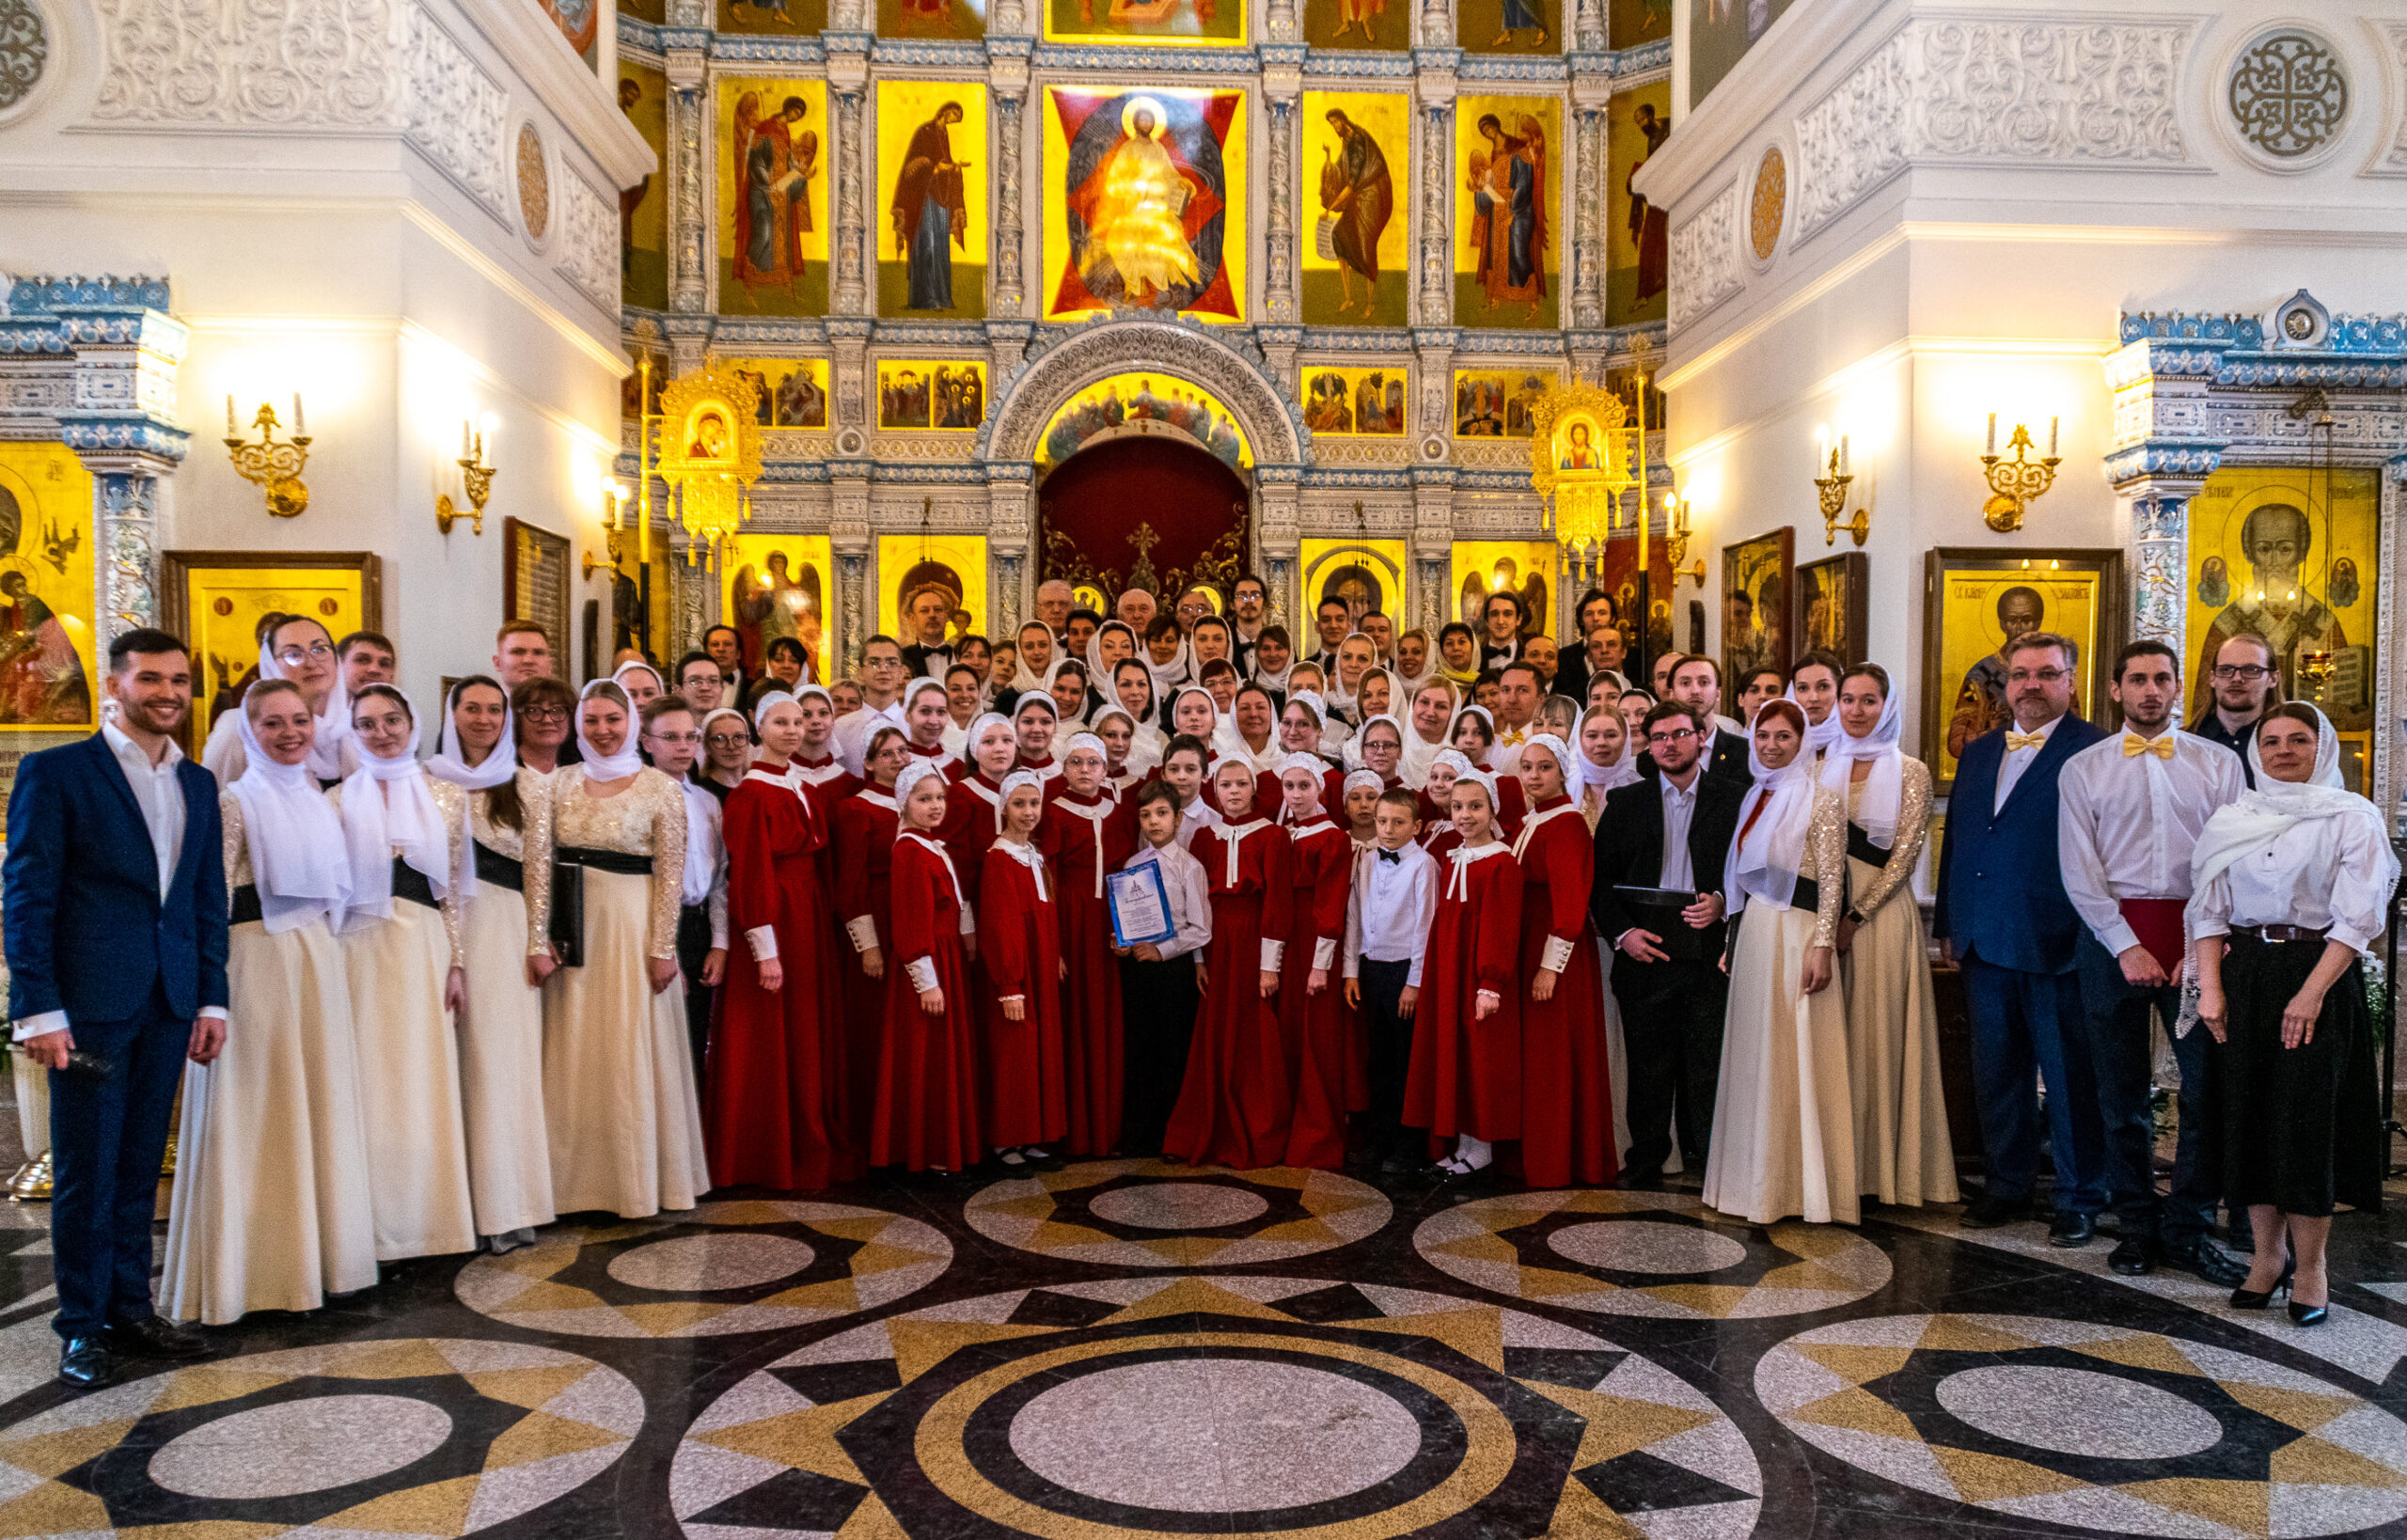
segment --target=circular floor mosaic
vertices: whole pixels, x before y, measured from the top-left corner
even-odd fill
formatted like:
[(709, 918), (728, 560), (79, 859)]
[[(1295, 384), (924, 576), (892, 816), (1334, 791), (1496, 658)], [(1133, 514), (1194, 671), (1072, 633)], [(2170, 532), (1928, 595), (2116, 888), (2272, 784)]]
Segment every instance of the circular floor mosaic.
[(688, 1213), (593, 1227), (564, 1226), (541, 1232), (535, 1244), (503, 1255), (480, 1257), (463, 1268), (454, 1283), (457, 1296), (473, 1310), (513, 1327), (575, 1336), (676, 1338), (787, 1329), (886, 1305), (933, 1281), (952, 1264), (952, 1244), (930, 1225), (881, 1210), (825, 1202), (757, 1201), (703, 1203)]
[(2407, 1516), (2407, 1423), (2337, 1387), (2251, 1356), (2182, 1339), (2084, 1322), (2008, 1315), (1914, 1314), (1876, 1318), (1815, 1328), (1786, 1340), (1758, 1361), (1754, 1385), (1761, 1403), (1798, 1436), (1846, 1463), (1901, 1485), (2007, 1516), (2122, 1534), (2160, 1536), (2313, 1536), (2354, 1531)]
[(1761, 1472), (1738, 1427), (1700, 1391), (1657, 1364), (1580, 1329), (1487, 1303), (1377, 1285), (1221, 1275), (1114, 1280), (996, 1294), (923, 1309), (838, 1333), (753, 1373), (707, 1407), (684, 1434), (670, 1472), (671, 1507), (691, 1540), (835, 1532), (1120, 1540), (1131, 1532), (1344, 1536), (1345, 1540), (1642, 1533), (1702, 1540), (1749, 1535), (1760, 1516)]
[(1888, 1254), (1860, 1235), (1840, 1228), (1787, 1220), (1764, 1228), (1713, 1215), (1697, 1199), (1684, 1194), (1572, 1189), (1526, 1192), (1469, 1202), (1435, 1215), (1418, 1227), (1413, 1244), (1426, 1262), (1460, 1281), (1518, 1299), (1584, 1312), (1667, 1318), (1760, 1318), (1814, 1312), (1852, 1303), (1887, 1285), (1892, 1274)]
[(509, 1342), (407, 1338), (286, 1350), (213, 1361), (119, 1385), (67, 1403), (0, 1433), (0, 1534), (65, 1534), (174, 1525), (142, 1532), (224, 1535), (302, 1533), (465, 1535), (526, 1513), (592, 1480), (616, 1461), (643, 1425), (642, 1395), (619, 1373), (574, 1354)]
[(1390, 1220), (1392, 1205), (1377, 1188), (1334, 1172), (1282, 1168), (1244, 1171), (1139, 1159), (1085, 1162), (1031, 1177), (994, 1183), (968, 1199), (964, 1217), (980, 1234), (1002, 1244), (1061, 1260), (1141, 1267), (1265, 1265), (1339, 1247), (1373, 1234)]

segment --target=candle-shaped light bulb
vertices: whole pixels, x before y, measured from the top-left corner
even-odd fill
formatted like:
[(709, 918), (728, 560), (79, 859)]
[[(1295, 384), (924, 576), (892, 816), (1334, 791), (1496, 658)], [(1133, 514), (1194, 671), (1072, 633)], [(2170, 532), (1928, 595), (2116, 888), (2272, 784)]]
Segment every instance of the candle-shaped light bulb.
[(306, 435), (306, 427), (303, 410), (302, 395), (296, 391), (293, 398), (293, 434), (297, 437)]
[(240, 436), (237, 425), (235, 401), (233, 393), (229, 392), (227, 398), (227, 421), (228, 437)]
[(1996, 429), (1997, 416), (1993, 411), (1989, 416), (1985, 456), (1994, 457), (1996, 453)]
[(1849, 440), (1848, 435), (1842, 434), (1839, 441), (1839, 471), (1842, 478), (1849, 474)]
[(2058, 458), (2058, 430), (2059, 418), (2052, 416), (2051, 420), (2048, 454), (2051, 459)]
[(472, 438), (472, 426), (468, 418), (464, 418), (461, 455), (463, 461), (471, 459)]

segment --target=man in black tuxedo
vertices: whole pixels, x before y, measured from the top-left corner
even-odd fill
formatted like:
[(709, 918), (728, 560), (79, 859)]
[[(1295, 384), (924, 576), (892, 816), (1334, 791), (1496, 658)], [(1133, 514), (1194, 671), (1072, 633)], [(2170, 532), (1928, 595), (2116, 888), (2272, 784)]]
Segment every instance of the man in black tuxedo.
[[(1680, 656), (1667, 675), (1668, 702), (1685, 706), (1700, 726), (1695, 757), (1704, 763), (1707, 778), (1736, 786), (1742, 794), (1751, 782), (1748, 735), (1742, 727), (1716, 715), (1721, 690), (1719, 667), (1713, 659), (1699, 653)], [(1650, 749), (1643, 750), (1637, 764), (1640, 775), (1651, 778), (1659, 773)]]
[[(1650, 709), (1642, 727), (1658, 773), (1612, 792), (1597, 826), (1591, 911), (1598, 934), (1619, 951), (1611, 980), (1622, 1014), (1627, 1053), (1627, 1115), (1631, 1139), (1622, 1186), (1653, 1191), (1663, 1186), (1661, 1168), (1671, 1152), (1672, 1114), (1676, 1104), (1684, 1164), (1702, 1170), (1712, 1123), (1728, 983), (1718, 964), (1726, 939), (1722, 881), (1744, 786), (1707, 774), (1701, 761), (1699, 720), (1686, 705), (1666, 701)], [(1640, 904), (1626, 888), (1666, 890), (1694, 896), (1679, 908)]]

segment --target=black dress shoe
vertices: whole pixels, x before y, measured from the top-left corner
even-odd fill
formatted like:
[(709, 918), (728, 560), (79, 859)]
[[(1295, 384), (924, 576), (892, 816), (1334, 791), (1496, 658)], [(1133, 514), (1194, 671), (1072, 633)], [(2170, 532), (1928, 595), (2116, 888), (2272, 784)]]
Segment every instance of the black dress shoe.
[(2210, 1237), (2201, 1234), (2186, 1242), (2167, 1245), (2156, 1259), (2168, 1268), (2189, 1273), (2217, 1287), (2233, 1288), (2244, 1283), (2248, 1274), (2247, 1266), (2216, 1245)]
[(2135, 1236), (2127, 1236), (2115, 1247), (2108, 1259), (2108, 1265), (2113, 1272), (2124, 1276), (2143, 1276), (2151, 1271), (2160, 1250), (2154, 1244)]
[(189, 1359), (204, 1356), (209, 1350), (205, 1340), (197, 1332), (171, 1324), (154, 1313), (134, 1323), (111, 1326), (108, 1330), (111, 1345), (129, 1356), (168, 1359)]
[(2294, 1325), (2305, 1328), (2324, 1324), (2328, 1317), (2328, 1304), (2305, 1305), (2292, 1297), (2288, 1303), (2289, 1314)]
[(2086, 1246), (2095, 1238), (2095, 1225), (2092, 1216), (2072, 1212), (2057, 1213), (2051, 1224), (2049, 1234), (2049, 1246), (2058, 1249), (2079, 1249)]
[(2025, 1221), (2035, 1218), (2033, 1207), (2028, 1199), (1994, 1199), (1983, 1196), (1966, 1204), (1958, 1221), (1960, 1228), (1971, 1230), (1993, 1229)]
[(57, 1376), (60, 1382), (78, 1389), (94, 1389), (109, 1384), (114, 1376), (114, 1366), (106, 1344), (99, 1335), (65, 1339)]
[(1632, 1191), (1660, 1192), (1667, 1190), (1667, 1182), (1660, 1170), (1630, 1171), (1623, 1174), (1616, 1184), (1620, 1190)]

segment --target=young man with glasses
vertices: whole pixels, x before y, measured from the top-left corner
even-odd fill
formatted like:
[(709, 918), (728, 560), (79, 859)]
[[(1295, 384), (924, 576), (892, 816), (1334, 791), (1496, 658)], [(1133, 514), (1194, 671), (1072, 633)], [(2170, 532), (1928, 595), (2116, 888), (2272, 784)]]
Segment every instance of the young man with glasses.
[(718, 665), (706, 652), (696, 651), (685, 653), (677, 663), (675, 690), (692, 709), (699, 718), (720, 707), (726, 698), (726, 680)]
[(2104, 1128), (2075, 971), (2080, 919), (2066, 889), (2060, 856), (2060, 778), (2068, 760), (2106, 735), (2071, 712), (2076, 648), (2062, 636), (2032, 629), (2009, 640), (2003, 657), (2008, 723), (1970, 740), (1959, 761), (1938, 876), (1934, 935), (1962, 967), (1971, 1028), (1974, 1089), (1982, 1135), (1986, 1186), (1959, 1221), (1967, 1229), (1993, 1228), (2035, 1217), (2039, 1129), (2035, 1078), (2045, 1083), (2050, 1152), (2056, 1180), (2050, 1244), (2068, 1249), (2088, 1245), (2103, 1201)]
[[(1677, 657), (1665, 681), (1669, 700), (1685, 706), (1698, 725), (1699, 737), (1695, 751), (1709, 778), (1735, 785), (1742, 792), (1752, 781), (1749, 758), (1750, 738), (1744, 727), (1718, 715), (1722, 690), (1719, 664), (1705, 654), (1691, 654)], [(1644, 777), (1657, 773), (1651, 748), (1643, 753), (1637, 767)]]
[(2215, 653), (2210, 682), (2210, 702), (2189, 728), (2191, 732), (2225, 746), (2239, 756), (2247, 786), (2254, 787), (2254, 773), (2248, 763), (2247, 747), (2266, 712), (2280, 699), (2280, 668), (2266, 638), (2254, 633), (2242, 633), (2226, 639)]
[(1702, 1171), (1713, 1121), (1728, 982), (1719, 965), (1726, 938), (1721, 885), (1746, 784), (1708, 776), (1701, 761), (1699, 721), (1687, 705), (1668, 700), (1650, 709), (1641, 728), (1657, 774), (1611, 791), (1596, 826), (1591, 913), (1598, 934), (1619, 952), (1610, 976), (1626, 1036), (1627, 1123), (1630, 1137), (1621, 1186), (1660, 1191), (1672, 1143), (1675, 1107), (1684, 1168)]

